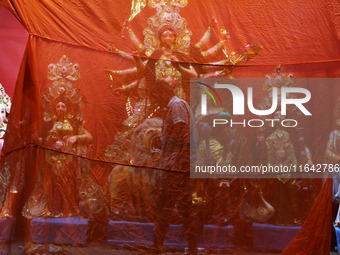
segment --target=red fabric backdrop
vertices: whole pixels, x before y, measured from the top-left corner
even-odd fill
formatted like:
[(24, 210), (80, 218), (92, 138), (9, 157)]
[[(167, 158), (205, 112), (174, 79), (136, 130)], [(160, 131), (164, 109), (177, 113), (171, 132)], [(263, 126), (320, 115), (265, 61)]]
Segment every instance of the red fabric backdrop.
[(5, 89), (6, 93), (11, 97), (13, 96), (16, 81), (23, 54), (25, 49), (28, 37), (28, 33), (27, 32), (20, 23), (10, 11), (3, 6), (0, 6), (0, 25), (1, 23), (0, 32), (1, 39), (0, 44), (1, 55), (0, 64), (0, 71), (1, 83)]
[[(10, 155), (15, 150), (25, 148), (30, 145), (52, 148), (39, 142), (43, 128), (43, 115), (46, 110), (41, 104), (41, 96), (45, 94), (52, 83), (48, 78), (49, 64), (58, 62), (63, 55), (67, 56), (71, 62), (79, 64), (80, 79), (72, 83), (88, 101), (81, 110), (87, 131), (93, 135), (92, 154), (87, 156), (97, 162), (91, 171), (91, 175), (100, 186), (104, 186), (111, 168), (103, 164), (108, 161), (104, 154), (109, 145), (113, 143), (115, 134), (121, 129), (121, 123), (126, 119), (125, 98), (113, 92), (112, 83), (104, 70), (120, 70), (133, 67), (132, 63), (109, 50), (110, 43), (114, 43), (119, 49), (136, 55), (134, 46), (129, 39), (120, 35), (124, 22), (130, 15), (131, 1), (87, 1), (75, 0), (69, 1), (11, 0), (1, 0), (1, 3), (11, 11), (29, 33), (29, 38), (15, 90), (10, 121), (4, 150), (4, 154)], [(216, 18), (220, 27), (227, 29), (230, 35), (228, 46), (232, 51), (241, 52), (249, 42), (258, 42), (263, 47), (258, 57), (234, 68), (233, 77), (252, 77), (263, 78), (265, 74), (271, 73), (275, 66), (281, 64), (287, 72), (292, 72), (298, 78), (340, 78), (340, 39), (339, 2), (317, 0), (309, 1), (276, 1), (261, 0), (227, 1), (223, 0), (207, 1), (192, 0), (186, 7), (180, 9), (180, 15), (185, 18), (188, 24), (187, 28), (192, 32), (191, 42), (197, 42), (206, 30), (212, 17)], [(334, 127), (332, 117), (336, 99), (339, 95), (338, 88), (329, 89), (322, 87), (312, 88), (312, 98), (317, 94), (319, 99), (309, 103), (313, 113), (312, 119), (307, 119), (308, 132), (306, 136), (309, 142), (315, 162), (323, 162), (325, 148), (329, 133)], [(330, 223), (330, 185), (326, 185), (317, 200), (325, 207), (314, 206), (308, 221), (308, 229), (302, 236), (307, 240), (314, 240), (307, 244), (303, 242), (288, 248), (287, 254), (295, 254), (311, 245), (310, 252), (301, 254), (325, 254), (329, 251)], [(24, 204), (33, 188), (39, 168), (35, 163), (39, 158), (38, 154), (32, 154), (35, 158), (26, 159), (25, 178), (27, 192), (19, 204)], [(131, 27), (139, 39), (143, 37), (143, 31), (147, 26), (147, 18), (155, 14), (155, 10), (147, 6), (131, 22)], [(186, 62), (205, 64), (195, 56), (186, 58)], [(113, 85), (119, 87), (125, 81), (116, 79)], [(305, 238), (314, 235), (313, 231), (319, 233), (317, 240)], [(323, 221), (315, 221), (315, 215)]]

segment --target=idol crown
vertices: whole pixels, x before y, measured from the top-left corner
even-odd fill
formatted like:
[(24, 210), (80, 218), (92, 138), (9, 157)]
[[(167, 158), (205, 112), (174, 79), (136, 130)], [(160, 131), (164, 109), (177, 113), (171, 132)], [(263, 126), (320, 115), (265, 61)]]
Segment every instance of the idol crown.
[(78, 70), (79, 66), (79, 64), (75, 64), (71, 63), (66, 55), (62, 56), (57, 64), (52, 63), (47, 66), (50, 70), (48, 75), (48, 79), (52, 81), (75, 81), (79, 79), (80, 78), (80, 74)]
[(264, 90), (267, 91), (271, 90), (274, 87), (280, 88), (283, 87), (290, 87), (294, 86), (293, 77), (294, 79), (294, 74), (292, 73), (286, 73), (280, 64), (279, 66), (275, 67), (273, 72), (274, 73), (265, 75), (266, 80), (264, 86)]

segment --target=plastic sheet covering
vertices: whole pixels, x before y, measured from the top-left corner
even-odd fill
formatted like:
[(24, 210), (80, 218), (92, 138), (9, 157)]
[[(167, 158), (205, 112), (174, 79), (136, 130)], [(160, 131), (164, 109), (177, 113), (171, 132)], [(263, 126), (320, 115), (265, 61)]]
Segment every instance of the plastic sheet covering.
[[(236, 167), (271, 161), (275, 130), (264, 132), (258, 129), (227, 129), (222, 137), (216, 136), (202, 120), (195, 120), (193, 114), (199, 106), (190, 102), (190, 78), (228, 77), (249, 78), (281, 77), (285, 83), (290, 76), (281, 75), (292, 73), (295, 78), (335, 78), (340, 76), (339, 19), (339, 5), (332, 1), (221, 1), (150, 0), (146, 1), (47, 1), (1, 0), (2, 4), (14, 14), (30, 35), (18, 76), (1, 159), (1, 188), (0, 239), (2, 252), (12, 254), (110, 254), (117, 250), (127, 253), (177, 251), (195, 254), (203, 249), (207, 252), (248, 253), (284, 250), (284, 254), (329, 254), (331, 231), (331, 180), (327, 180), (323, 186), (321, 179), (191, 179), (189, 171), (189, 126), (196, 126), (197, 146), (205, 163), (227, 161)], [(331, 86), (307, 86), (313, 96), (307, 107), (314, 115), (302, 121), (304, 129), (290, 131), (284, 143), (284, 153), (297, 164), (324, 163), (325, 157), (329, 162), (337, 163), (337, 144), (329, 141), (331, 131), (337, 133), (339, 87)], [(257, 102), (267, 94), (260, 87), (257, 96)], [(282, 160), (282, 147), (275, 159)]]

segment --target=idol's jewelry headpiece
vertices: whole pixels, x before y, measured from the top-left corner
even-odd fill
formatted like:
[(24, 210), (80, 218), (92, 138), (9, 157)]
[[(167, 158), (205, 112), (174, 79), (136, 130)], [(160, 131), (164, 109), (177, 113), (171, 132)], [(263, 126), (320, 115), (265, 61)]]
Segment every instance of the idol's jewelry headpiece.
[(52, 63), (47, 66), (50, 70), (48, 75), (48, 79), (52, 81), (59, 81), (57, 82), (65, 81), (63, 82), (71, 81), (75, 81), (79, 79), (80, 78), (80, 74), (78, 70), (79, 68), (79, 64), (75, 64), (71, 63), (66, 55), (63, 55), (60, 59), (56, 64)]
[(294, 79), (294, 74), (292, 73), (286, 73), (280, 64), (279, 66), (275, 67), (273, 73), (271, 74), (267, 74), (265, 75), (266, 81), (265, 79), (264, 90), (267, 91), (271, 91), (272, 88), (275, 87), (279, 88), (284, 87), (290, 87), (294, 86), (293, 77)]
[(55, 104), (59, 102), (63, 102), (67, 105), (68, 109), (68, 113), (67, 117), (70, 119), (75, 117), (79, 119), (81, 118), (81, 115), (79, 109), (81, 107), (85, 104), (85, 99), (80, 93), (78, 88), (74, 87), (72, 84), (73, 81), (77, 81), (80, 77), (80, 74), (78, 70), (79, 64), (76, 63), (74, 64), (70, 62), (66, 55), (63, 55), (60, 59), (57, 64), (52, 63), (47, 66), (50, 70), (48, 74), (48, 79), (54, 83), (47, 88), (47, 92), (42, 97), (42, 102), (43, 106), (46, 110), (44, 113), (44, 117), (45, 121), (50, 121), (54, 116), (55, 108)]

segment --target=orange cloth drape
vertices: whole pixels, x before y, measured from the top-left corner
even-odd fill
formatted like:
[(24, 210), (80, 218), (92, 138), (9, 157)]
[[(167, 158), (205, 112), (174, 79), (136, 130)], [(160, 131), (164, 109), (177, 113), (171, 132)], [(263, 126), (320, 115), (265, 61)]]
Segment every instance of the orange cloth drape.
[[(99, 187), (104, 190), (112, 168), (118, 164), (123, 168), (127, 166), (135, 167), (135, 162), (107, 158), (107, 148), (115, 141), (117, 133), (122, 130), (122, 123), (127, 118), (125, 96), (115, 93), (113, 89), (128, 83), (120, 77), (111, 81), (105, 70), (121, 70), (133, 67), (133, 62), (125, 59), (109, 49), (110, 44), (114, 44), (117, 48), (133, 55), (138, 55), (134, 46), (127, 36), (121, 37), (124, 22), (130, 15), (131, 1), (119, 1), (101, 0), (96, 1), (74, 0), (69, 1), (13, 0), (1, 0), (0, 2), (11, 11), (29, 33), (29, 38), (16, 85), (5, 145), (3, 150), (4, 158), (16, 151), (23, 150), (24, 167), (22, 171), (15, 168), (12, 175), (23, 176), (22, 195), (12, 205), (15, 215), (22, 215), (22, 209), (33, 190), (42, 168), (36, 161), (43, 161), (44, 157), (40, 150), (52, 151), (56, 148), (44, 141), (43, 134), (50, 130), (45, 127), (44, 116), (46, 109), (42, 104), (42, 96), (46, 94), (53, 82), (48, 79), (49, 64), (58, 62), (63, 55), (67, 56), (71, 62), (79, 65), (80, 78), (72, 83), (87, 101), (81, 109), (85, 128), (93, 137), (89, 153), (82, 155), (77, 152), (71, 153), (76, 158), (91, 159), (90, 176)], [(186, 19), (187, 27), (192, 33), (191, 39), (193, 43), (198, 41), (206, 30), (213, 16), (217, 19), (219, 27), (224, 28), (231, 34), (227, 46), (229, 51), (241, 52), (249, 42), (258, 42), (263, 47), (258, 57), (234, 69), (232, 76), (236, 78), (241, 77), (263, 78), (265, 74), (271, 73), (274, 67), (281, 64), (287, 72), (292, 72), (298, 78), (340, 78), (340, 37), (339, 4), (333, 1), (314, 0), (294, 1), (267, 0), (251, 1), (213, 0), (215, 1), (189, 0), (188, 6), (180, 9), (180, 15)], [(329, 247), (331, 226), (330, 221), (330, 207), (331, 197), (329, 180), (321, 191), (300, 233), (283, 254), (327, 254)], [(333, 115), (336, 99), (339, 95), (339, 88), (311, 87), (313, 101), (309, 105), (314, 115), (306, 121), (306, 139), (309, 143), (314, 163), (323, 163), (325, 148), (329, 134), (334, 126)], [(155, 9), (146, 6), (131, 22), (130, 27), (142, 41), (144, 29), (148, 26), (147, 19), (156, 13)], [(183, 60), (189, 63), (204, 64), (200, 58), (192, 55)], [(215, 33), (211, 38), (217, 42), (221, 39)]]

